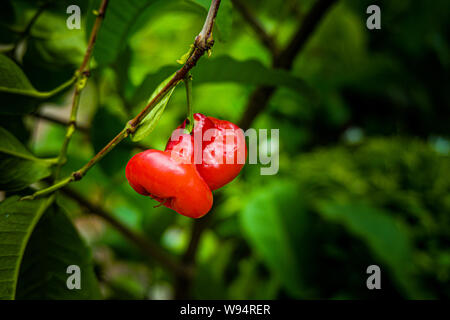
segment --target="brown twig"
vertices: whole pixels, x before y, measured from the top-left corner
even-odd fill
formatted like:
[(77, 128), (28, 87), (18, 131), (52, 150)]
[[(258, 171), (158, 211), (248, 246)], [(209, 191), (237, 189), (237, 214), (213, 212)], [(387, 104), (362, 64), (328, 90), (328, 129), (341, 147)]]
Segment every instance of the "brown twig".
[(255, 35), (259, 37), (261, 41), (270, 51), (272, 55), (276, 55), (278, 51), (278, 48), (275, 40), (273, 36), (268, 33), (264, 28), (260, 21), (256, 18), (245, 4), (240, 0), (231, 0), (234, 6), (240, 13), (245, 20), (254, 30)]
[(175, 258), (165, 251), (157, 244), (137, 233), (133, 231), (116, 219), (102, 207), (91, 202), (84, 197), (79, 193), (69, 188), (63, 188), (62, 191), (65, 195), (79, 203), (83, 207), (87, 209), (91, 213), (100, 217), (106, 221), (117, 230), (126, 238), (133, 243), (151, 260), (156, 260), (163, 266), (181, 278), (188, 278), (192, 276), (192, 271), (188, 266), (184, 266), (178, 262)]
[[(290, 70), (295, 59), (295, 58), (304, 46), (312, 33), (326, 13), (337, 0), (318, 0), (309, 11), (304, 20), (286, 47), (279, 54), (274, 56), (272, 64), (274, 68), (278, 68)], [(254, 119), (263, 111), (276, 89), (274, 86), (260, 86), (251, 95), (249, 99), (243, 115), (239, 123), (240, 127), (244, 129), (249, 128)]]

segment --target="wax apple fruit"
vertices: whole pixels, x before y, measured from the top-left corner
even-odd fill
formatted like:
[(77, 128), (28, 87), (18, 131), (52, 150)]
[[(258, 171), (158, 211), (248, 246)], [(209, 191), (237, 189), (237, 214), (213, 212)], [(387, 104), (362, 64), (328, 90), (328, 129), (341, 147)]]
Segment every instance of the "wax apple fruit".
[[(166, 146), (166, 151), (170, 151), (174, 155), (190, 163), (194, 163), (200, 175), (208, 185), (211, 190), (215, 190), (223, 186), (233, 180), (239, 173), (244, 165), (247, 153), (244, 134), (237, 125), (225, 120), (221, 120), (198, 113), (193, 115), (195, 120), (194, 129), (191, 134), (177, 132), (173, 134)], [(176, 129), (182, 129), (186, 128), (186, 120)]]
[(170, 152), (150, 149), (137, 154), (130, 159), (126, 167), (126, 176), (131, 187), (140, 194), (149, 196), (158, 201), (165, 206), (183, 215), (194, 218), (198, 218), (206, 214), (211, 208), (213, 201), (213, 197), (211, 191), (206, 183), (199, 174), (193, 164), (185, 164), (175, 160), (171, 156)]

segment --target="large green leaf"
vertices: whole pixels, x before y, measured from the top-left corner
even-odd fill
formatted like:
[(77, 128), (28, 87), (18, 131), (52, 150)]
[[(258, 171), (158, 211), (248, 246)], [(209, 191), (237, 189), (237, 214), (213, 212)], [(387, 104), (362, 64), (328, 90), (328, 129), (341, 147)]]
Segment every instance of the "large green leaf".
[[(162, 115), (169, 100), (176, 86), (176, 84), (168, 91), (152, 109), (147, 116), (143, 119), (135, 132), (131, 138), (134, 141), (139, 141), (145, 138), (149, 134), (153, 131)], [(149, 102), (164, 88), (174, 75), (172, 74), (161, 83), (154, 91), (150, 97), (148, 101)]]
[[(23, 257), (18, 280), (16, 299), (48, 299), (52, 300), (69, 299), (97, 299), (101, 297), (93, 266), (92, 256), (89, 247), (85, 244), (62, 208), (55, 204), (49, 207), (36, 226), (31, 236)], [(67, 279), (71, 275), (67, 273), (67, 268), (73, 264), (79, 267), (81, 272), (80, 289), (67, 289)]]
[[(118, 56), (126, 47), (131, 35), (135, 32), (145, 23), (149, 21), (150, 17), (156, 13), (160, 7), (172, 1), (152, 0), (129, 0), (127, 1), (110, 1), (107, 10), (106, 15), (98, 34), (94, 51), (94, 56), (98, 64), (103, 66), (114, 62)], [(101, 1), (97, 0), (92, 2), (91, 9), (88, 15), (87, 20), (86, 30), (91, 30), (96, 16), (92, 14), (92, 10), (97, 10)]]
[(411, 298), (418, 298), (423, 297), (417, 289), (413, 276), (414, 269), (412, 251), (412, 246), (408, 237), (408, 232), (405, 227), (398, 221), (391, 217), (388, 212), (364, 205), (356, 204), (342, 204), (328, 203), (321, 205), (320, 213), (326, 218), (344, 225), (349, 231), (362, 239), (371, 249), (381, 262), (389, 266), (399, 284)]
[[(304, 95), (311, 96), (311, 90), (305, 82), (301, 79), (284, 70), (278, 69), (272, 69), (263, 65), (261, 62), (254, 60), (240, 61), (228, 56), (220, 56), (213, 59), (202, 59), (192, 71), (194, 85), (202, 83), (208, 83), (231, 82), (249, 85), (257, 85), (280, 86), (290, 88)], [(132, 100), (135, 105), (147, 97), (149, 88), (153, 88), (164, 79), (166, 75), (177, 70), (178, 66), (164, 66), (156, 72), (147, 76), (136, 91)]]
[(41, 159), (37, 158), (30, 152), (10, 133), (6, 130), (0, 127), (0, 190), (14, 191), (22, 189), (35, 182), (47, 177), (51, 174), (51, 165), (55, 162), (51, 159)]
[(306, 291), (305, 281), (302, 277), (303, 264), (307, 264), (303, 248), (310, 240), (307, 235), (308, 225), (308, 217), (298, 198), (298, 193), (294, 185), (287, 183), (279, 183), (257, 191), (251, 198), (240, 216), (243, 231), (250, 244), (259, 255), (267, 266), (277, 277), (281, 283), (292, 296), (299, 298), (303, 297)]
[(19, 201), (19, 197), (15, 196), (7, 199), (0, 203), (0, 300), (13, 299), (15, 295), (19, 269), (24, 251), (34, 227), (41, 216), (50, 204), (50, 199), (42, 199), (30, 201)]

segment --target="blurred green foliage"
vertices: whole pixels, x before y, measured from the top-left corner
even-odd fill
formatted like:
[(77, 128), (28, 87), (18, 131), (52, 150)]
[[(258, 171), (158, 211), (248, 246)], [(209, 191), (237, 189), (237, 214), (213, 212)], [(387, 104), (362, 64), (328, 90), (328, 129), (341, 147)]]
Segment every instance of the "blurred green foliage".
[[(253, 128), (280, 128), (280, 171), (274, 176), (260, 176), (261, 165), (246, 165), (239, 178), (215, 193), (211, 222), (203, 234), (196, 254), (197, 272), (187, 294), (197, 299), (267, 299), (446, 298), (450, 298), (450, 164), (448, 71), (449, 1), (376, 1), (382, 12), (382, 30), (366, 29), (366, 9), (373, 1), (340, 0), (327, 14), (296, 59), (291, 71), (272, 69), (271, 55), (230, 1), (222, 0), (212, 58), (203, 57), (192, 71), (194, 111), (236, 122), (240, 120), (253, 90), (261, 85), (278, 87), (264, 111), (253, 121)], [(115, 299), (157, 299), (174, 297), (177, 286), (175, 277), (155, 260), (150, 260), (118, 232), (64, 192), (56, 195), (57, 202), (47, 207), (42, 199), (23, 206), (16, 195), (30, 194), (29, 185), (49, 175), (49, 159), (58, 156), (66, 128), (31, 114), (49, 114), (68, 121), (71, 90), (67, 89), (53, 96), (37, 97), (0, 90), (0, 184), (3, 200), (0, 204), (0, 267), (15, 269), (0, 274), (0, 296), (23, 298), (98, 298)], [(95, 47), (90, 80), (82, 95), (78, 118), (81, 128), (73, 136), (62, 175), (67, 175), (81, 167), (139, 112), (157, 85), (178, 68), (176, 61), (185, 53), (202, 26), (210, 1), (168, 0), (111, 1)], [(3, 1), (0, 7), (0, 87), (47, 92), (70, 79), (82, 60), (99, 1), (16, 1)], [(188, 247), (194, 221), (163, 207), (152, 208), (158, 203), (131, 190), (123, 172), (130, 156), (145, 147), (163, 149), (172, 130), (186, 117), (185, 88), (177, 87), (154, 131), (137, 144), (124, 140), (80, 181), (69, 186), (127, 226), (175, 255), (182, 256)], [(303, 20), (315, 0), (249, 0), (243, 2), (283, 47)], [(56, 270), (76, 258), (86, 267), (86, 290), (79, 296), (61, 288), (67, 275)], [(81, 30), (67, 30), (65, 7), (76, 2), (83, 13)], [(369, 291), (366, 286), (366, 268), (374, 263), (382, 269), (382, 290)], [(10, 216), (16, 216), (25, 236), (8, 236)], [(27, 36), (21, 33), (40, 5), (47, 6)], [(23, 51), (12, 59), (10, 50), (19, 43)], [(28, 269), (39, 263), (34, 275)]]

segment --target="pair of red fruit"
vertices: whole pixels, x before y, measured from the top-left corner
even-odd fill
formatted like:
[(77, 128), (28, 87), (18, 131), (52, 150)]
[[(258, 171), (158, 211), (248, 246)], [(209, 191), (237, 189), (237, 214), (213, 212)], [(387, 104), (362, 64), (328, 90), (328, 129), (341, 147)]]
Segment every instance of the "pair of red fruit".
[(211, 209), (213, 202), (212, 191), (224, 186), (235, 178), (239, 173), (244, 165), (247, 154), (244, 135), (241, 129), (233, 123), (196, 113), (194, 117), (194, 128), (190, 134), (183, 131), (186, 127), (186, 120), (175, 130), (164, 151), (150, 149), (137, 154), (130, 159), (126, 167), (126, 178), (133, 189), (140, 194), (148, 196), (158, 201), (163, 205), (183, 215), (194, 218), (202, 217)]

